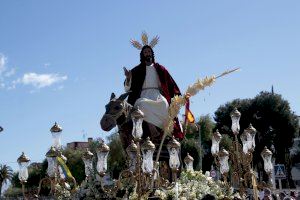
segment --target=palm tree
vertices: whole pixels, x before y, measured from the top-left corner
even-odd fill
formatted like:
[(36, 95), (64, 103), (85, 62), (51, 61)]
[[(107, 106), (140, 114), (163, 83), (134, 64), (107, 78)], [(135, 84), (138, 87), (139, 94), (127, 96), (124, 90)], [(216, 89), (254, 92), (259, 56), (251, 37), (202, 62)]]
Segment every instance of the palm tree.
[(5, 165), (0, 164), (0, 198), (1, 196), (1, 192), (3, 184), (7, 183), (7, 181), (12, 179), (13, 175), (13, 169), (12, 171), (11, 167), (8, 166), (4, 164)]

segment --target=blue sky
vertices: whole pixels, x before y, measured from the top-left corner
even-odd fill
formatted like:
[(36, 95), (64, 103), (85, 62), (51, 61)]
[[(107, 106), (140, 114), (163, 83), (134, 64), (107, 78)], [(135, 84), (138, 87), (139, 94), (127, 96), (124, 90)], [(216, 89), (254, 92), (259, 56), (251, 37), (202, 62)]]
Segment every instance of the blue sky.
[(34, 161), (41, 161), (53, 141), (49, 130), (56, 120), (63, 128), (63, 143), (83, 140), (83, 131), (89, 137), (104, 137), (110, 134), (100, 130), (99, 121), (111, 93), (122, 94), (124, 75), (121, 67), (131, 68), (139, 63), (139, 52), (128, 43), (131, 38), (140, 39), (141, 31), (147, 31), (150, 37), (160, 35), (160, 42), (155, 48), (156, 60), (167, 68), (183, 92), (198, 78), (219, 73), (231, 68), (240, 67), (241, 71), (220, 79), (211, 87), (192, 98), (191, 108), (196, 116), (207, 114), (213, 115), (214, 111), (221, 105), (236, 98), (252, 98), (261, 91), (270, 90), (273, 84), (276, 93), (282, 94), (283, 98), (289, 101), (291, 109), (300, 116), (299, 70), (300, 34), (300, 2), (267, 0), (263, 1), (170, 1), (58, 1), (21, 1), (1, 0), (0, 8), (0, 124), (5, 130), (0, 135), (0, 163), (5, 163), (17, 169), (16, 160), (23, 150)]

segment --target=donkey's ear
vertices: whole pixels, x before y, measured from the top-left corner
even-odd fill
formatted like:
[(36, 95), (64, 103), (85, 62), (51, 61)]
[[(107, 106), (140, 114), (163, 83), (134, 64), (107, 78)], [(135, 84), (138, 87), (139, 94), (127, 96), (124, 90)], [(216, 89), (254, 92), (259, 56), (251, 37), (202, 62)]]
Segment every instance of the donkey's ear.
[(122, 101), (126, 99), (130, 92), (131, 91), (127, 92), (119, 96), (121, 97), (117, 98)]
[(111, 93), (110, 101), (111, 100), (113, 99), (117, 96), (113, 93)]

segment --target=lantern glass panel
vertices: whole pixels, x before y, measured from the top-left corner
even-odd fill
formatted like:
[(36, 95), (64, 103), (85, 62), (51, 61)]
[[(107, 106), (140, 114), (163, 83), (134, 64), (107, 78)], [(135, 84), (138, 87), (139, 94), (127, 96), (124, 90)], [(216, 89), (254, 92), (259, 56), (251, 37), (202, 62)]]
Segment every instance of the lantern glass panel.
[(212, 155), (214, 155), (218, 154), (219, 150), (219, 146), (221, 139), (221, 137), (217, 137), (213, 135), (212, 138), (212, 142), (211, 151)]
[(189, 161), (191, 162), (185, 162), (186, 166), (186, 170), (189, 171), (194, 171), (193, 166), (193, 161)]
[(229, 159), (228, 155), (224, 155), (226, 156), (219, 157), (220, 166), (220, 170), (221, 174), (227, 173), (229, 171), (229, 167), (228, 160)]
[(254, 150), (256, 145), (255, 142), (255, 138), (256, 132), (252, 132), (251, 134), (252, 146), (253, 151)]
[(22, 181), (26, 182), (28, 178), (28, 166), (29, 162), (20, 162), (19, 165), (19, 173), (18, 177), (20, 181)]
[(153, 169), (153, 156), (154, 150), (150, 149), (145, 149), (143, 150), (142, 151), (143, 158), (142, 165), (142, 169), (144, 173), (152, 173)]
[(56, 157), (47, 157), (48, 166), (47, 171), (47, 173), (49, 177), (55, 177), (55, 175), (57, 171), (57, 161)]
[(243, 147), (243, 151), (246, 155), (248, 153), (251, 148), (252, 150), (252, 145), (253, 141), (251, 136), (249, 132), (248, 131), (244, 131), (240, 138), (242, 142)]
[(92, 159), (83, 159), (83, 160), (85, 167), (85, 174), (86, 176), (90, 176), (90, 175), (93, 171), (92, 172), (93, 168), (93, 164)]
[(133, 172), (136, 170), (137, 155), (137, 152), (132, 152), (132, 151), (128, 153), (130, 159), (129, 160), (129, 170)]
[(176, 148), (172, 147), (173, 148), (168, 148), (169, 154), (170, 156), (169, 161), (169, 165), (171, 169), (178, 169), (180, 165), (179, 157), (178, 152), (178, 150)]
[(143, 122), (143, 118), (138, 118), (132, 117), (133, 126), (132, 130), (132, 134), (135, 140), (136, 139), (140, 139), (142, 137), (143, 133), (142, 124)]
[(231, 115), (232, 124), (231, 128), (233, 133), (236, 134), (238, 134), (240, 130), (240, 126), (239, 122), (240, 120), (240, 116), (236, 115)]
[(264, 169), (267, 173), (271, 173), (273, 169), (272, 159), (272, 155), (271, 154), (267, 154), (269, 155), (265, 155), (263, 158), (264, 164)]
[(51, 132), (53, 140), (53, 146), (57, 149), (59, 149), (61, 146), (61, 132)]
[(108, 153), (110, 152), (106, 151), (108, 152), (104, 152), (98, 151), (97, 154), (98, 159), (96, 169), (97, 167), (97, 171), (100, 173), (105, 173), (107, 169), (107, 163)]

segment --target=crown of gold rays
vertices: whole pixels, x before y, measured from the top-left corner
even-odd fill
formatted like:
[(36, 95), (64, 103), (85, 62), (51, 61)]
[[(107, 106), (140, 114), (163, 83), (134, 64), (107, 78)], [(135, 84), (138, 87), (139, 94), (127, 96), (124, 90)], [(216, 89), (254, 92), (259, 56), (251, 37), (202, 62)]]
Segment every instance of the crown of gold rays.
[(156, 47), (155, 46), (159, 41), (159, 37), (158, 35), (153, 38), (149, 44), (148, 41), (148, 36), (146, 32), (143, 32), (141, 36), (142, 44), (136, 40), (133, 40), (133, 39), (130, 41), (133, 46), (134, 47), (140, 50), (144, 47), (143, 46), (147, 45), (151, 47), (152, 48)]

